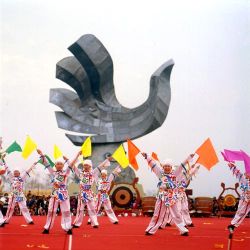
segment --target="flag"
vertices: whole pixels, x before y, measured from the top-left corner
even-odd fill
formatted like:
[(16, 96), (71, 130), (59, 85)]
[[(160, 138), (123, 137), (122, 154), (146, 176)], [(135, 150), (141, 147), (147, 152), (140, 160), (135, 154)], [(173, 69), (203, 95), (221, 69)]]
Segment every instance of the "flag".
[(22, 149), (20, 145), (15, 141), (4, 151), (9, 154), (13, 152), (22, 152)]
[(250, 174), (250, 156), (242, 150), (241, 150), (243, 157), (245, 168), (246, 173)]
[(219, 161), (214, 148), (210, 139), (209, 137), (196, 151), (196, 152), (199, 156), (197, 163), (199, 163), (205, 167), (209, 170), (216, 164), (219, 162)]
[(140, 151), (133, 142), (129, 139), (127, 140), (128, 148), (128, 156), (129, 162), (134, 169), (137, 170), (139, 169), (138, 164), (136, 160), (136, 157)]
[(63, 154), (57, 145), (54, 145), (54, 159), (56, 160), (61, 157), (63, 156)]
[(122, 144), (116, 149), (117, 150), (113, 153), (112, 158), (113, 158), (119, 163), (121, 167), (125, 168), (129, 165), (129, 161), (127, 157)]
[[(53, 161), (52, 161), (48, 155), (45, 155), (45, 156), (49, 163), (52, 168), (54, 165), (55, 165)], [(43, 164), (43, 162), (41, 158), (38, 162), (38, 163)]]
[(221, 152), (221, 153), (224, 159), (224, 161), (228, 161), (229, 163), (229, 159), (228, 159), (226, 154), (222, 151)]
[(245, 169), (246, 173), (250, 173), (250, 157), (247, 153), (242, 150), (238, 151), (236, 150), (232, 150), (224, 149), (224, 154), (226, 157), (227, 161), (232, 162), (239, 161), (243, 161), (245, 166)]
[(151, 155), (153, 159), (159, 162), (160, 162), (158, 156), (155, 152), (151, 152), (153, 153)]
[(243, 156), (241, 151), (231, 150), (224, 149), (224, 153), (226, 156), (226, 157), (230, 162), (239, 161), (243, 160)]
[(23, 146), (22, 157), (25, 159), (27, 159), (29, 156), (37, 147), (36, 143), (34, 142), (30, 136), (27, 136), (24, 147)]
[(84, 158), (91, 156), (92, 152), (91, 138), (89, 136), (84, 142), (82, 146), (81, 147), (83, 157), (86, 157)]

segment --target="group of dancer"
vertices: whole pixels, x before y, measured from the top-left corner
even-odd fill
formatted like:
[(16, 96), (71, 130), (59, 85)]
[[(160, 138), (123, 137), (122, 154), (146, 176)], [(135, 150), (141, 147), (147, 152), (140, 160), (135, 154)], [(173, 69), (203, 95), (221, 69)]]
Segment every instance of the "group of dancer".
[[(106, 213), (110, 220), (114, 224), (118, 224), (118, 220), (112, 208), (108, 193), (113, 179), (122, 171), (118, 165), (108, 177), (106, 168), (110, 166), (110, 158), (107, 159), (94, 169), (91, 160), (86, 159), (76, 167), (77, 162), (81, 152), (77, 153), (77, 155), (71, 162), (65, 155), (62, 160), (55, 161), (55, 171), (51, 166), (46, 157), (41, 150), (37, 150), (40, 157), (38, 161), (33, 164), (28, 170), (21, 174), (19, 170), (16, 170), (12, 173), (9, 168), (4, 159), (1, 160), (5, 168), (6, 175), (11, 185), (11, 192), (8, 205), (7, 213), (4, 217), (0, 215), (0, 226), (2, 227), (6, 224), (8, 224), (13, 214), (16, 203), (18, 204), (23, 215), (27, 223), (31, 225), (34, 224), (26, 204), (26, 199), (24, 193), (24, 184), (26, 179), (39, 161), (43, 164), (51, 176), (52, 190), (49, 202), (48, 212), (46, 222), (42, 234), (49, 234), (50, 230), (53, 226), (59, 204), (60, 204), (61, 214), (61, 226), (68, 234), (72, 234), (72, 228), (77, 228), (81, 226), (84, 214), (84, 208), (86, 204), (91, 225), (97, 229), (99, 225), (97, 216), (103, 204)], [(69, 196), (67, 188), (67, 178), (72, 171), (79, 179), (80, 184), (79, 185), (80, 190), (78, 196), (78, 206), (75, 220), (72, 222), (70, 207)], [(93, 189), (93, 184), (97, 184), (97, 194), (94, 194)]]
[[(97, 216), (103, 204), (106, 213), (111, 223), (118, 224), (118, 220), (112, 208), (108, 193), (110, 189), (112, 181), (122, 171), (118, 165), (109, 176), (107, 170), (110, 165), (111, 158), (107, 158), (98, 166), (94, 168), (91, 159), (85, 159), (82, 163), (77, 165), (81, 152), (78, 152), (75, 158), (71, 162), (65, 155), (62, 160), (55, 161), (55, 171), (41, 150), (37, 150), (40, 159), (32, 165), (28, 170), (21, 174), (18, 169), (11, 172), (4, 158), (1, 159), (1, 163), (5, 168), (5, 173), (11, 184), (11, 192), (9, 200), (7, 213), (4, 217), (0, 210), (0, 226), (2, 227), (10, 222), (16, 203), (18, 204), (25, 219), (28, 224), (34, 224), (26, 204), (26, 199), (23, 191), (25, 180), (39, 162), (43, 164), (51, 176), (52, 189), (46, 222), (42, 234), (48, 234), (53, 226), (58, 206), (60, 203), (61, 215), (61, 226), (68, 234), (72, 234), (72, 228), (79, 228), (83, 222), (84, 208), (86, 205), (89, 217), (89, 223), (94, 229), (99, 227)], [(158, 229), (162, 229), (174, 223), (182, 236), (189, 236), (189, 228), (194, 226), (190, 217), (188, 203), (188, 199), (186, 195), (185, 190), (193, 176), (198, 172), (200, 166), (196, 163), (197, 155), (192, 154), (178, 166), (174, 166), (172, 160), (168, 159), (164, 161), (160, 162), (154, 159), (148, 153), (142, 153), (152, 171), (157, 177), (159, 181), (157, 186), (158, 190), (154, 213), (152, 218), (144, 234), (148, 236), (155, 234)], [(236, 214), (228, 228), (231, 232), (238, 227), (250, 211), (250, 174), (242, 174), (233, 162), (229, 162), (228, 165), (230, 169), (239, 181), (242, 192), (241, 199)], [(79, 188), (77, 213), (74, 221), (72, 221), (70, 209), (69, 196), (67, 188), (67, 178), (72, 173), (78, 177), (80, 183)], [(93, 185), (97, 185), (97, 193), (93, 192)]]

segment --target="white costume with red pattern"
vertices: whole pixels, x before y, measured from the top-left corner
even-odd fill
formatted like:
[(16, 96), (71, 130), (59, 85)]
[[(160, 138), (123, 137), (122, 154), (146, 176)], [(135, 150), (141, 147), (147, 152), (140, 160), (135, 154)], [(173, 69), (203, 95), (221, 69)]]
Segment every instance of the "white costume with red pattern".
[(11, 172), (6, 164), (5, 165), (6, 167), (7, 177), (11, 184), (11, 192), (9, 197), (8, 208), (5, 216), (1, 222), (0, 220), (0, 225), (4, 223), (9, 223), (14, 211), (15, 206), (17, 203), (19, 207), (21, 212), (24, 217), (26, 222), (29, 223), (33, 222), (26, 204), (26, 198), (23, 192), (25, 179), (30, 176), (29, 174), (32, 169), (35, 165), (35, 164), (27, 171), (22, 174), (18, 177), (15, 177)]
[(250, 180), (245, 177), (235, 165), (231, 164), (230, 169), (239, 181), (240, 183), (240, 188), (242, 191), (241, 197), (239, 202), (237, 211), (232, 221), (231, 220), (231, 225), (237, 227), (241, 224), (244, 219), (248, 214), (250, 211)]
[(84, 213), (84, 209), (85, 205), (87, 206), (88, 214), (89, 215), (92, 226), (98, 226), (99, 224), (97, 218), (95, 199), (95, 196), (92, 190), (92, 185), (93, 187), (94, 182), (96, 182), (98, 178), (98, 174), (100, 173), (103, 168), (110, 164), (109, 160), (107, 158), (106, 160), (93, 170), (88, 171), (84, 170), (80, 170), (77, 168), (75, 168), (75, 173), (80, 180), (80, 192), (78, 196), (78, 203), (77, 212), (75, 220), (73, 224), (78, 227), (81, 226), (83, 219)]
[(56, 214), (59, 205), (60, 203), (60, 208), (62, 216), (61, 217), (61, 227), (66, 231), (70, 230), (72, 227), (71, 222), (73, 221), (71, 220), (70, 205), (69, 198), (67, 188), (67, 179), (70, 173), (71, 169), (69, 165), (69, 161), (64, 162), (67, 166), (67, 170), (54, 171), (52, 167), (50, 165), (45, 157), (44, 156), (44, 161), (43, 163), (48, 170), (52, 179), (52, 186), (53, 184), (52, 190), (51, 197), (49, 201), (48, 212), (45, 226), (43, 227), (47, 230), (49, 230), (53, 227)]
[(118, 220), (112, 208), (108, 192), (110, 189), (111, 184), (115, 177), (116, 177), (114, 173), (111, 173), (108, 178), (104, 179), (106, 180), (102, 179), (102, 178), (98, 180), (98, 188), (97, 201), (96, 210), (98, 215), (102, 205), (104, 206), (104, 209), (109, 219), (112, 223), (117, 223), (118, 221)]
[(164, 217), (167, 209), (171, 215), (173, 219), (174, 224), (176, 225), (179, 230), (181, 234), (188, 232), (188, 230), (185, 226), (180, 213), (177, 206), (178, 194), (178, 185), (177, 187), (178, 176), (180, 176), (182, 172), (182, 166), (180, 166), (174, 171), (169, 174), (164, 173), (162, 167), (147, 154), (146, 160), (147, 158), (148, 163), (152, 170), (159, 179), (158, 187), (159, 189), (155, 206), (155, 210), (152, 218), (146, 230), (147, 233), (154, 234), (161, 225), (163, 223)]

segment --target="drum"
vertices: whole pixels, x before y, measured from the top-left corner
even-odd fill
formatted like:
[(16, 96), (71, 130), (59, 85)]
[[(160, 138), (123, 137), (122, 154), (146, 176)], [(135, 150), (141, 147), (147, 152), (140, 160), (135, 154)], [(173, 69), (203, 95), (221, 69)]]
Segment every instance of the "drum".
[(224, 205), (228, 207), (234, 207), (235, 206), (237, 201), (236, 200), (236, 199), (233, 195), (229, 194), (225, 196), (224, 199)]
[(113, 202), (114, 205), (120, 208), (126, 208), (130, 206), (130, 205), (133, 201), (133, 194), (131, 190), (127, 187), (117, 187), (112, 194), (112, 198)]

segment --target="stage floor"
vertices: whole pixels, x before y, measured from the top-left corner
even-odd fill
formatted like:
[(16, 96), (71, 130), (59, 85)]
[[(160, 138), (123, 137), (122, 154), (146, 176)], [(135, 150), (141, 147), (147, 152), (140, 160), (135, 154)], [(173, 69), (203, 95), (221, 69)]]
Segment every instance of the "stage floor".
[[(227, 249), (228, 239), (228, 233), (227, 226), (230, 222), (231, 218), (192, 218), (196, 227), (190, 228), (190, 236), (186, 237), (180, 236), (178, 231), (174, 226), (168, 227), (163, 230), (158, 230), (154, 236), (145, 236), (144, 231), (150, 220), (150, 217), (128, 217), (119, 217), (119, 225), (114, 225), (109, 222), (107, 217), (99, 217), (100, 228), (95, 229), (90, 226), (86, 225), (87, 218), (84, 219), (84, 223), (81, 228), (73, 230), (72, 243), (72, 250), (84, 249), (85, 250), (93, 250), (97, 249), (108, 250), (146, 250), (167, 249), (178, 250), (184, 249), (188, 250), (193, 249), (205, 250), (218, 249)], [(41, 217), (33, 216), (35, 225), (26, 225), (23, 217), (19, 216), (15, 216), (5, 228), (0, 228), (0, 249), (13, 250), (40, 249), (63, 250), (69, 249), (69, 243), (70, 237), (60, 228), (60, 215), (56, 219), (55, 224), (49, 235), (45, 235), (41, 234), (46, 219), (45, 215)], [(243, 250), (250, 249), (250, 219), (246, 218), (241, 226), (235, 231), (232, 243), (232, 250)]]

